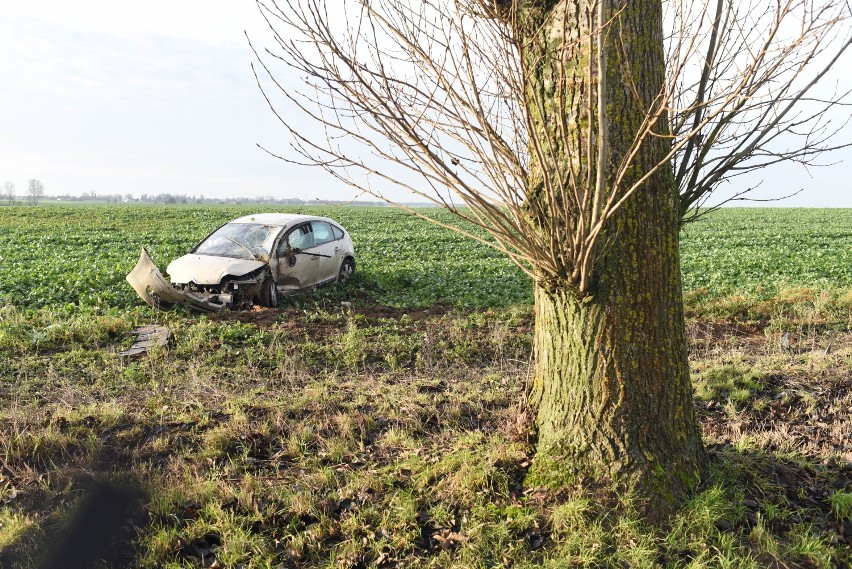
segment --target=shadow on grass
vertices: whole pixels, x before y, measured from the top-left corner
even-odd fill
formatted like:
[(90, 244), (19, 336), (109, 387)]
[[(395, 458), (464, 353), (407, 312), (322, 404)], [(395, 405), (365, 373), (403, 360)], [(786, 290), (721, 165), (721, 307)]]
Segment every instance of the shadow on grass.
[[(135, 556), (134, 543), (138, 536), (136, 528), (147, 524), (143, 506), (149, 496), (142, 481), (124, 471), (126, 464), (117, 464), (108, 452), (100, 452), (88, 463), (77, 460), (67, 463), (51, 460), (49, 464), (26, 464), (19, 460), (17, 465), (6, 464), (4, 470), (7, 474), (14, 470), (25, 471), (38, 482), (21, 495), (5, 500), (7, 506), (18, 506), (29, 516), (38, 517), (39, 521), (22, 525), (14, 540), (0, 549), (0, 568), (35, 567), (42, 569), (86, 569), (97, 566), (131, 567)], [(56, 492), (50, 488), (50, 479), (62, 482), (62, 488)]]
[[(831, 509), (831, 494), (852, 489), (852, 464), (834, 460), (820, 461), (759, 451), (738, 449), (728, 443), (710, 445), (711, 471), (698, 494), (673, 518), (668, 533), (641, 526), (631, 534), (624, 531), (632, 522), (618, 513), (590, 506), (572, 532), (586, 536), (554, 532), (552, 524), (560, 504), (527, 503), (520, 492), (513, 497), (519, 508), (531, 508), (541, 526), (512, 534), (514, 561), (567, 562), (596, 567), (635, 567), (635, 540), (652, 547), (642, 559), (660, 567), (714, 567), (726, 557), (752, 561), (752, 566), (781, 567), (849, 567), (852, 523), (836, 518)], [(143, 490), (147, 481), (117, 473), (135, 467), (103, 451), (89, 464), (52, 464), (58, 478), (66, 481), (61, 496), (42, 490), (41, 495), (29, 495), (25, 502), (46, 514), (46, 520), (27, 529), (0, 552), (1, 567), (82, 568), (99, 564), (112, 567), (138, 567), (141, 553), (136, 542), (150, 523), (142, 504), (158, 501), (156, 489)], [(483, 530), (477, 538), (469, 526), (498, 527), (514, 523), (519, 511), (497, 500), (492, 507), (473, 497), (467, 506), (435, 497), (429, 487), (415, 489), (410, 480), (423, 473), (393, 468), (401, 457), (384, 455), (367, 469), (393, 469), (397, 473), (371, 492), (369, 505), (342, 498), (329, 515), (338, 523), (355, 514), (362, 505), (389, 510), (397, 502), (399, 489), (406, 487), (419, 507), (416, 518), (419, 531), (407, 548), (414, 552), (402, 564), (467, 563), (456, 556), (478, 550), (487, 555), (489, 533)], [(252, 532), (267, 539), (287, 526), (298, 536), (307, 536), (329, 522), (319, 515), (288, 511), (266, 518), (252, 518)], [(333, 549), (352, 541), (345, 533), (327, 537), (322, 555), (301, 560), (300, 566), (318, 566), (334, 561)], [(522, 465), (504, 461), (496, 464), (492, 476), (505, 476), (510, 486), (523, 480)], [(367, 548), (353, 553), (364, 564), (389, 566), (378, 553)], [(193, 544), (185, 543), (177, 556), (192, 565), (205, 566), (203, 556), (191, 556), (184, 551)], [(445, 528), (434, 519), (434, 511), (452, 511), (453, 524)], [(205, 534), (203, 544), (208, 550), (222, 543), (220, 534)], [(449, 471), (435, 479), (434, 486), (439, 487), (455, 474)], [(162, 457), (148, 456), (149, 464), (163, 464)], [(285, 551), (279, 560), (285, 564), (289, 561)], [(471, 435), (480, 431), (472, 426), (467, 432)], [(492, 445), (495, 439), (476, 439)], [(450, 459), (464, 460), (465, 453)], [(604, 534), (593, 533), (603, 527)]]
[(794, 546), (798, 540), (801, 550), (791, 549), (806, 559), (809, 545), (839, 546), (838, 551), (846, 551), (845, 559), (834, 559), (841, 566), (847, 566), (851, 562), (850, 551), (852, 544), (852, 520), (839, 518), (832, 510), (831, 497), (838, 492), (849, 492), (852, 488), (852, 463), (836, 459), (816, 460), (812, 457), (788, 455), (757, 450), (743, 450), (726, 443), (711, 445), (708, 449), (711, 459), (711, 473), (701, 487), (705, 489), (715, 487), (722, 489), (730, 499), (732, 508), (714, 523), (718, 530), (739, 535), (748, 540), (770, 539)]

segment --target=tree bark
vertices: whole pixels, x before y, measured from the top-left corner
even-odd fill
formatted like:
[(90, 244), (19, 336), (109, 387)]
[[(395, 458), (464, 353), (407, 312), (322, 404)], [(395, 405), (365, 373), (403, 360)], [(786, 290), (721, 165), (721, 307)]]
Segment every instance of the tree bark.
[[(580, 291), (570, 278), (541, 277), (535, 287), (535, 374), (530, 401), (536, 411), (537, 451), (527, 483), (560, 488), (591, 484), (633, 494), (645, 504), (649, 517), (662, 517), (695, 488), (707, 463), (694, 413), (685, 339), (678, 239), (678, 192), (670, 166), (657, 172), (605, 226), (600, 252), (592, 273), (590, 290)], [(528, 97), (542, 102), (532, 114), (533, 130), (539, 129), (540, 138), (559, 141), (550, 147), (579, 174), (573, 179), (598, 180), (598, 162), (588, 151), (604, 136), (607, 143), (602, 180), (610, 192), (615, 172), (665, 82), (661, 1), (607, 2), (606, 19), (614, 18), (605, 39), (605, 82), (583, 81), (583, 74), (596, 73), (595, 46), (594, 0), (563, 0), (527, 3), (522, 18), (529, 31), (526, 67)], [(544, 163), (532, 152), (528, 198), (531, 212), (554, 211), (554, 198), (567, 208), (571, 200), (541, 189), (545, 182), (565, 188), (565, 172), (552, 162)], [(656, 136), (647, 140), (631, 164), (622, 187), (627, 187), (663, 158), (670, 143), (662, 122)], [(598, 115), (596, 85), (604, 85), (605, 121)], [(551, 134), (560, 127), (566, 133), (557, 138)], [(568, 214), (576, 222), (582, 212), (573, 211)], [(580, 190), (593, 193), (595, 187), (585, 186)]]
[(566, 487), (591, 484), (619, 492), (633, 492), (638, 499), (654, 507), (646, 512), (652, 517), (665, 515), (697, 486), (706, 461), (694, 413), (685, 339), (678, 255), (677, 224), (673, 200), (656, 192), (629, 211), (599, 274), (599, 284), (593, 296), (579, 299), (572, 289), (535, 288), (535, 343), (536, 365), (531, 401), (536, 409), (537, 443), (535, 460), (528, 482), (534, 486)]

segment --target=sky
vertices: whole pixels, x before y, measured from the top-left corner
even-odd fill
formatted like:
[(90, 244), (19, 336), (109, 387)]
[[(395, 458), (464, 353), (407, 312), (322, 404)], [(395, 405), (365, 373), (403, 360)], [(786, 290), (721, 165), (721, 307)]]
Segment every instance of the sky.
[[(167, 193), (225, 198), (262, 196), (325, 200), (352, 199), (354, 193), (319, 170), (287, 164), (268, 155), (257, 144), (279, 153), (287, 151), (289, 137), (267, 106), (250, 70), (253, 57), (245, 33), (260, 47), (272, 43), (253, 0), (149, 0), (144, 2), (29, 0), (4, 0), (0, 12), (0, 184), (11, 180), (22, 197), (30, 177), (40, 179), (47, 195), (94, 193), (133, 195)], [(820, 207), (852, 207), (852, 151), (844, 150), (824, 158), (823, 162), (839, 162), (828, 168), (805, 169), (784, 166), (762, 171), (744, 183), (762, 182), (758, 196), (778, 196), (805, 189), (802, 193), (777, 205)], [(391, 198), (406, 199), (403, 194), (390, 192)], [(845, 138), (852, 140), (852, 127)]]
[(288, 166), (258, 149), (257, 142), (274, 149), (286, 147), (287, 137), (270, 112), (256, 84), (250, 65), (253, 58), (244, 30), (267, 43), (254, 2), (242, 0), (199, 0), (124, 2), (83, 0), (72, 2), (3, 0), (0, 22), (0, 184), (10, 179), (22, 196), (29, 178), (41, 179), (47, 194), (116, 193), (133, 195), (164, 193), (226, 197), (269, 195), (301, 198), (346, 193), (335, 189), (336, 184), (313, 170)]

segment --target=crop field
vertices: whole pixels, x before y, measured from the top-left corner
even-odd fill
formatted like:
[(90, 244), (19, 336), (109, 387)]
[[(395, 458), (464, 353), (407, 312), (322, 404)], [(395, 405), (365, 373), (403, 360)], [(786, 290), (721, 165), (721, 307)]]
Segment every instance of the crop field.
[[(231, 568), (644, 568), (851, 568), (852, 552), (852, 210), (726, 209), (684, 229), (682, 264), (695, 409), (710, 460), (709, 472), (696, 494), (662, 526), (648, 526), (625, 495), (618, 504), (599, 502), (582, 488), (554, 496), (546, 489), (526, 486), (532, 450), (524, 398), (530, 379), (533, 326), (531, 283), (520, 270), (491, 248), (390, 208), (320, 207), (284, 209), (333, 217), (351, 231), (359, 261), (352, 281), (283, 300), (277, 307), (201, 315), (182, 309), (158, 313), (142, 303), (124, 280), (144, 244), (162, 269), (220, 224), (258, 209), (252, 207), (78, 206), (0, 207), (0, 567)], [(118, 354), (132, 344), (131, 329), (140, 324), (164, 324), (172, 333), (168, 343), (135, 357)], [(429, 209), (422, 213), (453, 222), (447, 213)]]
[(784, 287), (852, 288), (852, 211), (841, 209), (736, 208), (720, 210), (693, 225), (688, 225), (681, 235), (684, 288), (687, 292), (705, 289), (712, 295), (746, 294), (759, 298), (771, 297)]
[[(138, 258), (140, 246), (145, 246), (164, 271), (167, 262), (181, 255), (222, 223), (258, 210), (251, 208), (231, 208), (71, 206), (38, 208), (5, 208), (0, 213), (0, 302), (36, 307), (66, 304), (126, 308), (138, 304), (135, 294), (123, 280)], [(492, 248), (388, 208), (312, 208), (262, 210), (327, 215), (341, 222), (351, 233), (356, 243), (360, 284), (379, 302), (396, 305), (422, 306), (436, 303), (482, 307), (528, 302), (532, 299), (529, 284), (521, 272)], [(431, 209), (426, 213), (447, 217)]]
[[(250, 207), (194, 207), (55, 206), (38, 208), (0, 208), (0, 303), (31, 307), (75, 307), (128, 308), (139, 304), (123, 277), (135, 264), (141, 246), (145, 245), (162, 269), (220, 224), (255, 210)], [(770, 298), (783, 288), (800, 287), (844, 289), (852, 287), (852, 212), (847, 210), (727, 209), (685, 228), (682, 239), (684, 288), (687, 293), (715, 297), (738, 294), (758, 299)], [(356, 287), (374, 302), (395, 306), (421, 307), (438, 304), (468, 308), (501, 307), (532, 302), (531, 286), (526, 276), (496, 250), (392, 208), (312, 207), (274, 210), (325, 215), (339, 220), (353, 234), (359, 259)], [(439, 210), (421, 210), (448, 223), (454, 223), (451, 215)]]

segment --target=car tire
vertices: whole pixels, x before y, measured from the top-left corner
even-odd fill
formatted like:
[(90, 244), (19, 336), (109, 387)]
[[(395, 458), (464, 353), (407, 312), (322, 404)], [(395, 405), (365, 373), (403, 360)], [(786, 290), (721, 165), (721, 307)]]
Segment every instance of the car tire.
[(260, 293), (259, 302), (261, 306), (273, 308), (277, 307), (278, 303), (278, 292), (275, 284), (271, 276), (267, 276), (262, 283)]
[(355, 264), (354, 259), (347, 257), (342, 263), (339, 272), (337, 281), (340, 283), (345, 283), (351, 278), (355, 271)]

